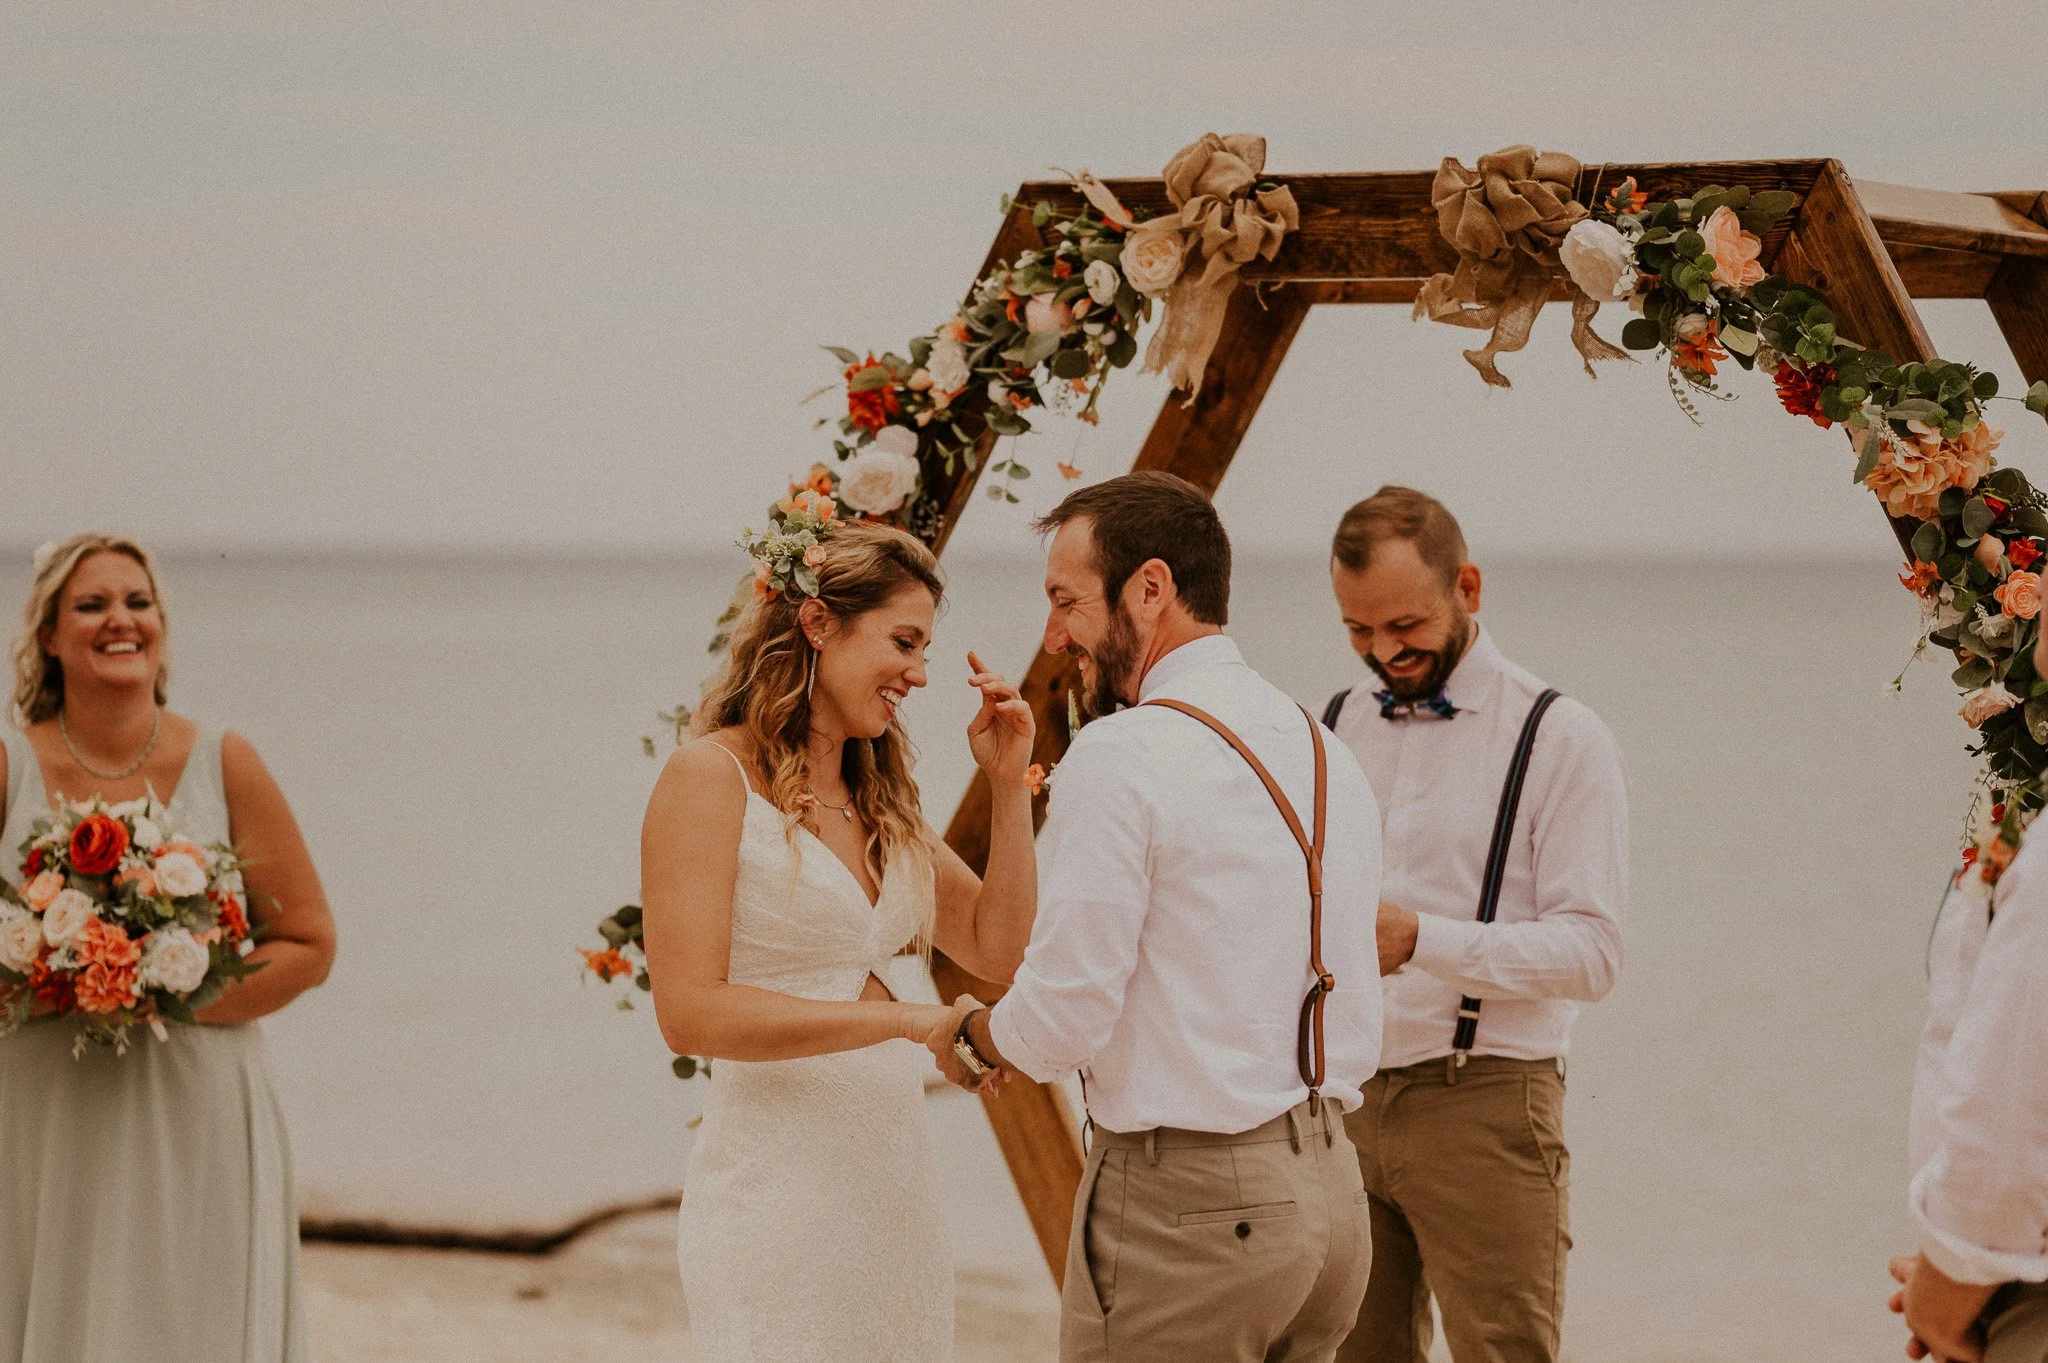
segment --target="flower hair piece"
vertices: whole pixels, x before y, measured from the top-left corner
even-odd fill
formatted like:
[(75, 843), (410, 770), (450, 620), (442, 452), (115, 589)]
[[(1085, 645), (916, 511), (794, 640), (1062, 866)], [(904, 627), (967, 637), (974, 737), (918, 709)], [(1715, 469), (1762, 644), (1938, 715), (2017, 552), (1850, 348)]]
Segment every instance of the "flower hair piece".
[(771, 511), (773, 529), (764, 533), (744, 530), (739, 542), (755, 560), (754, 590), (760, 598), (783, 594), (812, 599), (820, 594), (816, 569), (824, 559), (824, 541), (838, 524), (838, 507), (832, 498), (807, 487), (794, 492)]

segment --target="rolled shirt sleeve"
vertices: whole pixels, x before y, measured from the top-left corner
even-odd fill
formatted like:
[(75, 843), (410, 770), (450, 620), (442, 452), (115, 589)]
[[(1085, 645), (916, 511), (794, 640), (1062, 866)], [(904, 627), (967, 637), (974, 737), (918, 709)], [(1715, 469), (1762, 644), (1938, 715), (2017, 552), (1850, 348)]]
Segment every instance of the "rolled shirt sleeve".
[(1151, 812), (1135, 776), (1142, 768), (1138, 753), (1123, 751), (1131, 741), (1110, 724), (1084, 728), (1058, 766), (1052, 784), (1051, 808), (1040, 846), (1044, 866), (1032, 937), (1013, 985), (992, 1011), (989, 1028), (997, 1049), (1015, 1068), (1043, 1084), (1088, 1064), (1108, 1042), (1124, 1007), (1125, 990), (1137, 965), (1139, 937), (1149, 908), (1148, 862)]
[(1612, 736), (1589, 710), (1559, 708), (1556, 730), (1538, 735), (1557, 743), (1559, 755), (1543, 788), (1524, 791), (1535, 882), (1536, 918), (1487, 924), (1428, 913), (1420, 914), (1412, 965), (1474, 997), (1598, 1001), (1610, 991), (1622, 966), (1627, 867), (1627, 790), (1622, 762)]
[[(1932, 1152), (1911, 1183), (1909, 1201), (1921, 1253), (1947, 1276), (1959, 1282), (1983, 1284), (2048, 1280), (2048, 1087), (2040, 1063), (2048, 1044), (2048, 868), (2024, 854), (2007, 871), (1942, 1063), (1941, 1093), (1934, 1112)], [(2048, 829), (2038, 825), (2033, 836), (2048, 837)]]

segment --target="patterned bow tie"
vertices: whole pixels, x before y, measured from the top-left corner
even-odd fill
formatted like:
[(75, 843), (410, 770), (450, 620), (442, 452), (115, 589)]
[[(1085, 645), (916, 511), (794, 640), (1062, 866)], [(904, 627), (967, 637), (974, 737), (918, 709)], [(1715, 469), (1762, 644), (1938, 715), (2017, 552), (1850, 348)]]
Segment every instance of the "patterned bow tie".
[(1373, 696), (1379, 702), (1381, 718), (1390, 720), (1412, 717), (1420, 711), (1427, 711), (1445, 719), (1450, 719), (1458, 713), (1457, 707), (1447, 698), (1444, 688), (1440, 686), (1428, 697), (1402, 698), (1387, 690), (1374, 691)]

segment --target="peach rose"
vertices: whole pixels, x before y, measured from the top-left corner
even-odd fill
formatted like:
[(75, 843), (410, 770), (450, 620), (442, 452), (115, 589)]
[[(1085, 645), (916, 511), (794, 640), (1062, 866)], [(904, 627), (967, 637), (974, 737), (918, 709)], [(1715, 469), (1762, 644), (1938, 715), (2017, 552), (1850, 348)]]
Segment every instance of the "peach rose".
[(1978, 728), (1987, 720), (2020, 704), (2020, 698), (2009, 691), (2000, 683), (1994, 682), (1967, 694), (1959, 713), (1972, 728)]
[(1050, 331), (1063, 333), (1072, 326), (1074, 318), (1072, 307), (1049, 296), (1034, 296), (1028, 302), (1025, 309), (1025, 325), (1028, 333), (1037, 334)]
[(39, 913), (43, 912), (64, 888), (65, 880), (61, 873), (54, 871), (45, 871), (31, 878), (23, 888), (22, 894), (29, 907)]
[(2041, 608), (2041, 575), (2028, 571), (2015, 571), (1992, 593), (2006, 615), (2022, 620), (2034, 619), (2039, 613)]
[(2004, 553), (2004, 544), (1997, 536), (1986, 534), (1979, 539), (1973, 550), (1973, 556), (1978, 564), (1988, 572), (1996, 573)]
[(1743, 229), (1738, 214), (1724, 205), (1715, 211), (1701, 230), (1708, 252), (1717, 263), (1712, 277), (1717, 284), (1744, 291), (1762, 280), (1766, 273), (1758, 261), (1762, 244), (1759, 238)]

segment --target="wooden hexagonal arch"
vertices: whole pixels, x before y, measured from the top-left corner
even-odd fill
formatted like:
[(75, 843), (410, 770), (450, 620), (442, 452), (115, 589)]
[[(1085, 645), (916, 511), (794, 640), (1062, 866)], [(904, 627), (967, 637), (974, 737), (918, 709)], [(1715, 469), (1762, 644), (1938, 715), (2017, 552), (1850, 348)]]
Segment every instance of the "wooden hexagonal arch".
[[(1987, 302), (2028, 383), (2048, 378), (2048, 192), (2035, 190), (1966, 194), (1852, 181), (1836, 160), (1623, 164), (1598, 168), (1605, 185), (1633, 175), (1651, 200), (1679, 197), (1707, 184), (1795, 191), (1801, 204), (1765, 238), (1765, 267), (1827, 294), (1841, 335), (1904, 362), (1937, 358), (1911, 301), (1915, 298), (1977, 298)], [(1169, 396), (1132, 467), (1168, 470), (1213, 493), (1223, 477), (1309, 308), (1318, 304), (1413, 304), (1426, 278), (1456, 268), (1456, 255), (1440, 236), (1431, 197), (1432, 171), (1273, 177), (1293, 189), (1302, 220), (1272, 261), (1247, 264), (1194, 403)], [(1058, 1090), (1017, 1077), (986, 1110), (1056, 1282), (1062, 1274), (1082, 1160), (1078, 1126)], [(1019, 187), (978, 279), (1041, 242), (1031, 211), (1042, 201), (1064, 216), (1082, 207), (1079, 192), (1065, 182), (1031, 182)], [(1069, 659), (1040, 652), (1022, 684), (1039, 720), (1036, 760), (1050, 765), (1066, 750)], [(986, 863), (990, 790), (978, 772), (945, 834), (950, 844), (977, 870)], [(934, 549), (942, 551), (997, 437), (984, 432), (971, 459), (933, 490), (946, 512)], [(1161, 179), (1108, 181), (1116, 196), (1141, 217), (1172, 211)], [(1002, 992), (935, 955), (932, 971), (943, 998), (969, 991), (991, 1002)]]

